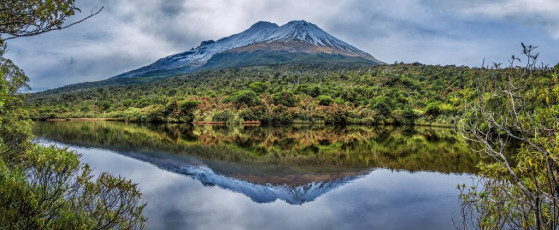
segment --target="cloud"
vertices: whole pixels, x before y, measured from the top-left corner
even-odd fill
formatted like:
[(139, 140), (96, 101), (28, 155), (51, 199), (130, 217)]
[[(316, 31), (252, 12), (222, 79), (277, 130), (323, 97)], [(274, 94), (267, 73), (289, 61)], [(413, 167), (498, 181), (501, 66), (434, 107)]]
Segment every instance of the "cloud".
[(463, 9), (461, 12), (469, 17), (477, 17), (498, 19), (517, 22), (527, 26), (533, 26), (541, 28), (550, 34), (556, 39), (559, 39), (559, 2), (554, 0), (501, 0), (499, 1), (479, 1), (472, 5)]
[(412, 62), (417, 61), (428, 64), (449, 64), (479, 66), (483, 59), (506, 63), (506, 58), (519, 53), (520, 42), (539, 45), (541, 49), (541, 61), (552, 65), (559, 61), (553, 50), (559, 50), (559, 17), (553, 12), (559, 12), (558, 3), (548, 0), (523, 1), (519, 0), (503, 0), (491, 1), (483, 0), (461, 1), (425, 0), (379, 0), (375, 1), (355, 0), (340, 1), (328, 0), (272, 0), (268, 1), (248, 0), (125, 0), (114, 1), (107, 0), (92, 1), (77, 0), (83, 13), (74, 17), (74, 21), (103, 6), (104, 10), (98, 15), (71, 28), (34, 37), (9, 40), (9, 51), (6, 56), (12, 59), (25, 70), (31, 80), (30, 84), (34, 90), (42, 90), (74, 83), (101, 80), (151, 63), (162, 57), (188, 50), (199, 45), (201, 41), (221, 38), (247, 29), (254, 23), (262, 20), (274, 22), (281, 25), (293, 20), (308, 20), (331, 34), (371, 54), (380, 60), (390, 63), (397, 61)]

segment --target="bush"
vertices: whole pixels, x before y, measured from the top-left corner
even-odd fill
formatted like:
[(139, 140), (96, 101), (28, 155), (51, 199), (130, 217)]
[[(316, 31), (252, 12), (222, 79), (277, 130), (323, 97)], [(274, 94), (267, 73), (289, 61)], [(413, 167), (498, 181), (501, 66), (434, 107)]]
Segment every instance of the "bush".
[(327, 106), (333, 103), (334, 100), (329, 96), (327, 95), (321, 95), (317, 97), (316, 98), (317, 101), (318, 99), (319, 105)]
[(258, 119), (252, 111), (253, 110), (248, 109), (244, 109), (239, 112), (239, 117), (243, 119), (245, 121), (251, 121), (258, 120)]
[(407, 124), (414, 124), (418, 116), (417, 115), (414, 110), (408, 107), (407, 107), (402, 110), (401, 114), (403, 122)]
[(146, 219), (141, 215), (145, 205), (141, 203), (141, 194), (135, 184), (121, 177), (114, 177), (107, 173), (102, 173), (94, 179), (90, 166), (79, 163), (79, 158), (74, 152), (64, 149), (58, 149), (54, 147), (44, 147), (35, 145), (25, 154), (26, 160), (21, 166), (22, 171), (10, 169), (1, 158), (0, 161), (0, 206), (2, 210), (0, 214), (0, 229), (130, 229), (141, 228)]
[(141, 98), (140, 100), (136, 102), (135, 107), (138, 108), (142, 108), (146, 107), (151, 104), (150, 99), (148, 98)]
[(273, 94), (272, 97), (273, 99), (275, 104), (278, 105), (280, 104), (285, 106), (288, 107), (294, 107), (297, 101), (293, 94), (288, 92), (281, 92), (279, 93)]
[(88, 105), (84, 105), (80, 107), (80, 111), (83, 112), (89, 112), (90, 110), (89, 106)]
[(383, 95), (376, 98), (375, 99), (373, 102), (371, 107), (376, 111), (378, 115), (380, 115), (385, 118), (389, 117), (391, 114), (392, 100), (386, 96)]
[(224, 99), (224, 102), (231, 102), (237, 105), (237, 106), (244, 105), (242, 104), (249, 106), (256, 105), (260, 104), (259, 98), (255, 92), (251, 90), (243, 90), (234, 93)]
[(99, 108), (101, 111), (105, 111), (109, 109), (111, 107), (111, 103), (109, 101), (103, 100), (104, 101), (100, 101), (95, 104), (99, 107)]
[(224, 111), (216, 113), (212, 116), (212, 121), (221, 122), (227, 122), (233, 120), (234, 116), (234, 115), (231, 111), (227, 110), (224, 110)]
[(179, 106), (177, 101), (175, 100), (173, 100), (168, 103), (167, 104), (165, 110), (165, 116), (175, 117), (176, 113), (177, 111), (178, 113), (178, 108)]
[(425, 114), (430, 116), (435, 117), (439, 115), (441, 110), (440, 109), (440, 102), (430, 102), (425, 108)]
[(179, 105), (179, 110), (182, 114), (183, 115), (187, 115), (191, 113), (192, 113), (193, 109), (194, 111), (200, 103), (199, 101), (181, 101)]
[(125, 108), (127, 108), (133, 105), (133, 100), (131, 99), (126, 99), (122, 101), (121, 100), (120, 105), (123, 106)]
[(261, 82), (254, 82), (249, 85), (249, 86), (253, 91), (260, 94), (265, 92), (269, 87), (269, 84)]
[(158, 106), (153, 106), (149, 108), (149, 111), (147, 115), (143, 120), (145, 122), (152, 122), (157, 123), (164, 122), (165, 120), (166, 115), (165, 114), (165, 107), (161, 105), (156, 105)]

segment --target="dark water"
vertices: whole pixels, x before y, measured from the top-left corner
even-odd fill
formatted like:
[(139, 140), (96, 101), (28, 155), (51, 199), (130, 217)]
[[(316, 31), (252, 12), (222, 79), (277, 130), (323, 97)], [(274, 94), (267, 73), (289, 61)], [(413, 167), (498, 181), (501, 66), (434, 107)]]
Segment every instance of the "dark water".
[(297, 126), (281, 127), (238, 127), (163, 125), (142, 125), (113, 122), (40, 122), (35, 125), (35, 134), (44, 142), (70, 147), (83, 155), (82, 160), (92, 166), (96, 172), (105, 171), (124, 176), (138, 183), (148, 205), (145, 211), (150, 229), (453, 229), (452, 216), (458, 216), (458, 191), (455, 185), (469, 182), (480, 159), (474, 154), (470, 154), (451, 130), (426, 128)]

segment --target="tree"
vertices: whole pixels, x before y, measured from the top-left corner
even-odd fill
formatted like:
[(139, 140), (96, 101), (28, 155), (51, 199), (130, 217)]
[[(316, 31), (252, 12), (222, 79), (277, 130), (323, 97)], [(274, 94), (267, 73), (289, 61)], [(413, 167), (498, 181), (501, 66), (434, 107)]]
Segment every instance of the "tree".
[(377, 113), (379, 115), (384, 119), (388, 118), (391, 114), (391, 109), (393, 105), (392, 100), (388, 97), (383, 95), (378, 97), (376, 97), (371, 106)]
[(510, 68), (506, 69), (502, 83), (492, 84), (495, 79), (491, 73), (489, 77), (480, 77), (473, 92), (477, 97), (468, 103), (464, 114), (458, 122), (458, 128), (465, 140), (476, 150), (492, 158), (493, 162), (481, 164), (480, 178), (475, 185), (468, 188), (461, 186), (462, 210), (462, 228), (466, 229), (470, 227), (482, 229), (557, 229), (559, 224), (559, 122), (559, 80), (556, 71), (544, 67), (536, 69), (537, 54), (533, 54), (535, 47), (523, 45), (523, 53), (526, 57), (526, 67), (516, 69), (513, 64), (520, 59), (513, 57), (510, 62)]
[(17, 163), (18, 158), (16, 156), (27, 149), (29, 144), (31, 122), (27, 119), (27, 112), (22, 108), (23, 102), (17, 94), (18, 90), (24, 88), (28, 88), (26, 83), (28, 79), (20, 68), (18, 68), (11, 60), (6, 59), (2, 56), (4, 49), (0, 47), (0, 94), (2, 94), (0, 101), (0, 156), (4, 156), (4, 161), (10, 166)]
[(185, 117), (187, 122), (192, 122), (194, 119), (194, 115), (193, 113), (194, 111), (200, 103), (199, 101), (194, 101), (188, 100), (190, 101), (184, 101), (179, 104), (179, 110), (181, 114), (181, 115)]
[(317, 99), (319, 103), (318, 103), (319, 105), (328, 106), (332, 103), (333, 103), (333, 99), (330, 96), (326, 95), (321, 95), (317, 97), (316, 96), (316, 101)]
[(293, 94), (292, 93), (283, 91), (284, 92), (279, 92), (272, 95), (272, 99), (273, 99), (275, 104), (280, 105), (280, 104), (287, 107), (294, 107), (297, 101)]
[(231, 102), (237, 105), (238, 106), (245, 105), (249, 106), (258, 105), (260, 102), (257, 95), (254, 91), (250, 90), (243, 90), (234, 93), (228, 97), (224, 99), (224, 102)]
[(227, 122), (231, 121), (234, 117), (234, 115), (232, 112), (228, 110), (223, 110), (225, 111), (215, 113), (212, 117), (212, 121), (221, 122)]
[(188, 100), (190, 101), (184, 101), (180, 103), (179, 108), (180, 110), (183, 115), (190, 115), (195, 108), (196, 110), (197, 106), (201, 103), (198, 101), (194, 101)]
[(405, 107), (401, 112), (401, 116), (403, 120), (404, 123), (407, 124), (411, 125), (415, 124), (415, 120), (417, 119), (417, 115), (414, 110), (408, 107)]
[(33, 36), (54, 30), (60, 30), (80, 23), (94, 16), (101, 12), (102, 8), (82, 19), (67, 25), (64, 24), (66, 20), (77, 12), (82, 12), (79, 8), (75, 6), (75, 0), (59, 0), (55, 1), (49, 0), (3, 0), (0, 4), (0, 34), (6, 34), (10, 36), (3, 40), (13, 39), (19, 37)]
[(425, 108), (425, 114), (431, 116), (431, 117), (435, 117), (439, 115), (441, 110), (440, 107), (441, 102), (435, 101), (437, 102), (432, 102), (428, 104)]
[(95, 104), (99, 107), (100, 111), (104, 111), (108, 110), (111, 106), (111, 102), (106, 100), (101, 100), (103, 101), (99, 101)]
[[(30, 141), (32, 137), (31, 131), (32, 123), (27, 112), (23, 107), (22, 97), (19, 93), (23, 88), (27, 88), (28, 77), (12, 61), (3, 57), (6, 47), (5, 40), (36, 35), (50, 31), (66, 28), (81, 22), (100, 12), (100, 10), (74, 23), (64, 25), (65, 20), (79, 10), (74, 4), (74, 0), (5, 0), (0, 3), (0, 229), (109, 229), (113, 228), (126, 229), (143, 228), (145, 221), (142, 212), (145, 206), (141, 201), (141, 194), (134, 183), (121, 177), (115, 177), (103, 172), (94, 180), (88, 165), (79, 162), (79, 156), (74, 152), (54, 147), (43, 147)], [(10, 36), (3, 40), (4, 35)]]
[(261, 82), (254, 82), (249, 85), (249, 86), (253, 91), (259, 94), (263, 93), (269, 88), (269, 84)]

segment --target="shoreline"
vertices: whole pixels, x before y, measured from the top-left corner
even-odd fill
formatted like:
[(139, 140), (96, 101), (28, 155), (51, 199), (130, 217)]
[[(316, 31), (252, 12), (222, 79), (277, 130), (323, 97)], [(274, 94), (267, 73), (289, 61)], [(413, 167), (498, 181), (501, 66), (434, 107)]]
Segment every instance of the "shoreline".
[[(194, 121), (190, 123), (194, 125), (227, 125), (227, 123), (226, 122), (216, 121)], [(238, 123), (238, 124), (250, 126), (259, 126), (263, 124), (259, 121), (243, 121), (245, 122)], [(236, 122), (235, 124), (237, 124)]]
[[(335, 124), (330, 124), (311, 122), (302, 122), (293, 122), (285, 124), (292, 125), (353, 125), (376, 126), (381, 126), (385, 125), (390, 126), (410, 126), (425, 127), (448, 128), (452, 128), (455, 126), (451, 124), (433, 123), (421, 122), (413, 124), (367, 124), (357, 123)], [(143, 123), (162, 124), (169, 123), (171, 124), (175, 122), (140, 122), (127, 120), (124, 118), (51, 118), (46, 120), (36, 119), (31, 119), (34, 121), (61, 122), (72, 122), (95, 121), (113, 121), (120, 122)], [(279, 124), (273, 124), (263, 123), (259, 121), (246, 121), (239, 123), (230, 123), (218, 121), (194, 121), (189, 124), (196, 125), (210, 125), (220, 126), (233, 125), (256, 126), (277, 125)], [(180, 122), (176, 124), (187, 124), (183, 122)]]
[[(126, 121), (126, 119), (124, 118), (49, 118), (51, 119), (46, 119), (45, 121), (52, 122), (56, 122), (73, 121)], [(33, 120), (36, 121), (41, 121), (39, 120)]]

